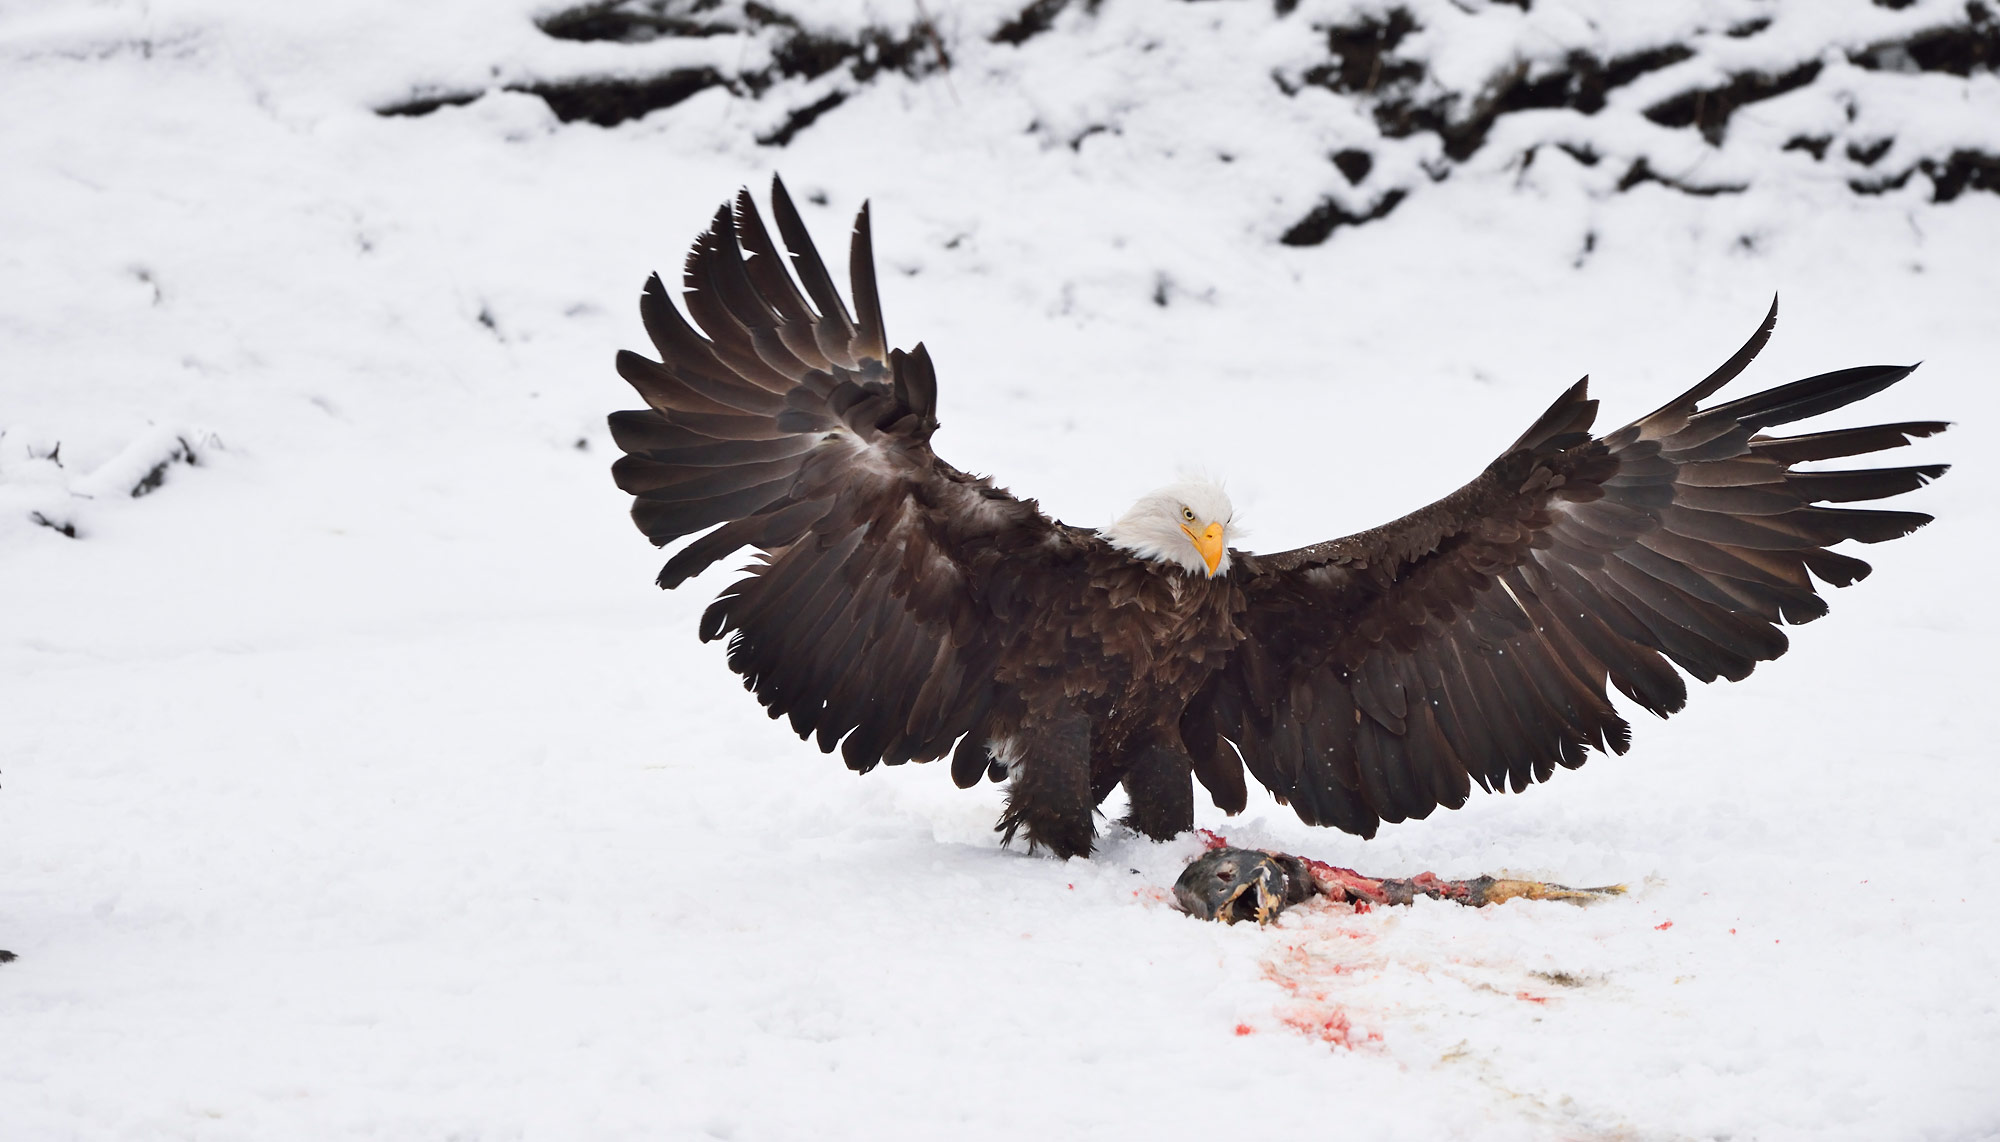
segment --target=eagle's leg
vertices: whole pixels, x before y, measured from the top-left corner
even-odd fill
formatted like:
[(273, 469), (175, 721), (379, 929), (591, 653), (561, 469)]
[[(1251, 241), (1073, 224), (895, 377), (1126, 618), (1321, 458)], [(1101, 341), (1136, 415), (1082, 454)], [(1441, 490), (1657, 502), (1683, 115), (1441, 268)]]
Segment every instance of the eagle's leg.
[(1018, 829), (1025, 833), (1031, 851), (1044, 847), (1059, 857), (1088, 856), (1094, 837), (1093, 816), (1095, 801), (1091, 794), (1090, 723), (1082, 713), (1066, 711), (1052, 718), (1025, 720), (1011, 745), (1019, 760), (1013, 766), (1007, 806), (995, 830), (1003, 832), (1003, 844), (1010, 842)]
[(1194, 827), (1194, 802), (1191, 759), (1184, 750), (1156, 742), (1136, 750), (1134, 760), (1123, 776), (1122, 783), (1130, 799), (1130, 811), (1123, 821), (1127, 826), (1154, 840), (1169, 840)]

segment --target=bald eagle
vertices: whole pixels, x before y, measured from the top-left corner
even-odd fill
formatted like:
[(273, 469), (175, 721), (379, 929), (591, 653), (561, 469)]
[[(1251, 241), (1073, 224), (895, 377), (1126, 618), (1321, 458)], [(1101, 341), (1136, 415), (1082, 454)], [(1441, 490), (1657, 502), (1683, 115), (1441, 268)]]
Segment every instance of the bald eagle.
[(638, 527), (657, 547), (698, 535), (669, 558), (656, 582), (669, 590), (745, 546), (755, 561), (704, 613), (701, 640), (728, 639), (727, 661), (770, 714), (858, 771), (946, 757), (961, 788), (988, 776), (1010, 786), (997, 830), (1064, 857), (1091, 852), (1095, 808), (1122, 783), (1137, 832), (1163, 839), (1193, 827), (1195, 778), (1225, 813), (1245, 808), (1247, 771), (1304, 821), (1371, 837), (1380, 825), (1463, 805), (1472, 788), (1519, 791), (1600, 751), (1625, 752), (1630, 728), (1608, 699), (1607, 684), (1656, 716), (1682, 709), (1684, 678), (1738, 680), (1788, 648), (1781, 625), (1808, 622), (1828, 610), (1813, 582), (1848, 586), (1871, 569), (1831, 545), (1903, 537), (1932, 518), (1915, 512), (1828, 506), (1906, 493), (1945, 472), (1945, 465), (1802, 472), (1795, 465), (1900, 447), (1947, 426), (1924, 420), (1774, 438), (1765, 429), (1840, 408), (1893, 385), (1915, 366), (1851, 367), (1701, 408), (1769, 339), (1777, 305), (1734, 357), (1653, 413), (1599, 437), (1584, 380), (1569, 388), (1468, 485), (1374, 530), (1270, 555), (1232, 549), (1233, 508), (1220, 486), (1198, 479), (1157, 490), (1104, 530), (1074, 527), (934, 454), (938, 386), (926, 348), (888, 348), (865, 204), (851, 232), (849, 307), (779, 180), (770, 195), (781, 252), (747, 191), (719, 209), (685, 262), (684, 319), (656, 274), (646, 283), (639, 310), (660, 360), (620, 351), (616, 368), (650, 407), (609, 416), (621, 456), (612, 469)]

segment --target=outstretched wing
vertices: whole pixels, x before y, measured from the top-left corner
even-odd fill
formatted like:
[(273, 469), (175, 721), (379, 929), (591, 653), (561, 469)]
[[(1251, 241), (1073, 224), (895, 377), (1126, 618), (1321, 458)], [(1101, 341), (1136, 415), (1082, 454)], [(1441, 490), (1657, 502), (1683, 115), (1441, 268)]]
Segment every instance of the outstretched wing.
[(1597, 407), (1579, 381), (1478, 478), (1448, 497), (1382, 528), (1292, 551), (1241, 559), (1249, 638), (1188, 710), (1181, 725), (1198, 773), (1225, 809), (1243, 804), (1241, 762), (1306, 821), (1371, 836), (1380, 822), (1426, 817), (1436, 805), (1462, 806), (1471, 787), (1517, 790), (1584, 762), (1590, 749), (1624, 752), (1630, 729), (1609, 702), (1606, 683), (1661, 717), (1681, 709), (1688, 693), (1673, 665), (1699, 680), (1740, 679), (1788, 647), (1780, 623), (1805, 623), (1827, 612), (1812, 579), (1843, 587), (1867, 575), (1868, 564), (1827, 548), (1844, 540), (1874, 543), (1908, 534), (1932, 518), (1918, 513), (1819, 506), (1895, 496), (1944, 473), (1945, 464), (1821, 473), (1794, 470), (1797, 463), (1872, 453), (1944, 430), (1941, 422), (1898, 423), (1773, 439), (1761, 430), (1843, 407), (1898, 382), (1915, 367), (1868, 366), (1813, 377), (1702, 410), (1696, 406), (1747, 366), (1775, 326), (1776, 303), (1756, 335), (1715, 373), (1656, 412), (1599, 439), (1589, 435)]
[(936, 758), (983, 722), (994, 696), (993, 677), (1011, 599), (988, 589), (995, 567), (1009, 559), (1059, 558), (1067, 535), (1035, 507), (937, 460), (928, 443), (937, 426), (935, 377), (926, 349), (888, 351), (877, 294), (867, 206), (856, 219), (850, 253), (853, 312), (844, 304), (782, 183), (774, 179), (771, 206), (792, 267), (789, 272), (747, 191), (720, 210), (685, 262), (685, 302), (699, 332), (682, 318), (655, 275), (641, 298), (641, 314), (661, 361), (621, 351), (616, 366), (651, 408), (611, 414), (609, 425), (624, 455), (612, 468), (618, 486), (634, 495), (633, 520), (657, 546), (709, 529), (669, 559), (657, 582), (670, 589), (746, 545), (759, 550), (758, 561), (709, 608), (699, 629), (704, 642), (729, 636), (729, 663), (768, 710), (830, 753), (837, 741), (852, 769)]

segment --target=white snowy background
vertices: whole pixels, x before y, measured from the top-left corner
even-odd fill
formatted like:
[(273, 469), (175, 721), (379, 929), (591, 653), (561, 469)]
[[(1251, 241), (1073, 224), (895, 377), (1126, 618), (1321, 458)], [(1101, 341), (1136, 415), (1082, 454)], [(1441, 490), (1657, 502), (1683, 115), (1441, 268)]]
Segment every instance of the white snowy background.
[[(1021, 44), (992, 39), (1018, 4), (842, 0), (787, 9), (839, 33), (929, 21), (950, 65), (722, 86), (616, 127), (559, 121), (539, 96), (505, 88), (703, 66), (733, 76), (768, 67), (773, 32), (611, 44), (545, 36), (532, 0), (276, 4), (239, 0), (8, 0), (0, 26), (0, 948), (0, 1138), (401, 1139), (1220, 1137), (1422, 1139), (1971, 1139), (2000, 1137), (2000, 769), (1992, 736), (2000, 197), (1977, 188), (1940, 203), (1926, 174), (1862, 195), (1847, 140), (1893, 138), (1883, 173), (1963, 150), (2000, 154), (2000, 80), (1857, 67), (1849, 50), (1966, 14), (1960, 3), (1779, 0), (1420, 2), (1407, 52), (1468, 89), (1505, 67), (1690, 43), (1694, 56), (1612, 93), (1604, 112), (1523, 111), (1447, 173), (1434, 133), (1385, 140), (1354, 100), (1288, 81), (1327, 57), (1323, 28), (1380, 3), (1072, 3)], [(1673, 722), (1640, 721), (1633, 753), (1363, 840), (1305, 826), (1266, 799), (1207, 828), (1381, 875), (1501, 873), (1633, 888), (1611, 904), (1296, 910), (1271, 929), (1197, 924), (1163, 902), (1196, 841), (1151, 844), (1110, 826), (1095, 858), (1064, 863), (997, 847), (998, 786), (960, 793), (937, 764), (854, 776), (766, 719), (694, 627), (726, 569), (668, 595), (610, 477), (605, 412), (637, 404), (610, 357), (645, 344), (634, 302), (648, 271), (672, 273), (719, 201), (781, 170), (836, 263), (854, 210), (871, 198), (891, 339), (928, 342), (941, 374), (940, 452), (1081, 524), (1101, 524), (1187, 461), (1223, 474), (1266, 551), (1370, 527), (1456, 487), (1578, 375), (1591, 373), (1607, 428), (1653, 407), (1728, 356), (1781, 294), (1778, 335), (1736, 391), (1854, 364), (1925, 361), (1911, 380), (1834, 422), (1943, 417), (1958, 427), (1884, 462), (1951, 460), (1953, 474), (1906, 504), (1939, 517), (1915, 537), (1862, 552), (1878, 569), (1745, 683), (1701, 688)], [(1640, 114), (1671, 88), (1821, 58), (1813, 83), (1737, 110), (1720, 145)], [(1393, 185), (1410, 192), (1388, 217), (1301, 247), (1278, 240), (1320, 201), (1361, 212)], [(755, 142), (830, 92), (847, 97), (779, 147)], [(1709, 195), (1620, 182), (1635, 156)], [(1377, 160), (1356, 187), (1327, 158), (1354, 146)], [(1835, 137), (1823, 161), (1781, 145), (1797, 135)], [(486, 93), (419, 116), (375, 109)]]

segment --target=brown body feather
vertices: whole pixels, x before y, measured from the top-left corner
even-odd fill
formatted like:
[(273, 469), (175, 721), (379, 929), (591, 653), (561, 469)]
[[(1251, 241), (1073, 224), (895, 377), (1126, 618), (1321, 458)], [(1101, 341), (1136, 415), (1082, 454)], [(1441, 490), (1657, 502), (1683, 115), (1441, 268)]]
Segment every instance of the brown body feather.
[(1943, 465), (1803, 473), (1792, 465), (1894, 448), (1945, 426), (1921, 421), (1773, 439), (1762, 430), (1839, 408), (1899, 381), (1910, 368), (1867, 367), (1826, 374), (1704, 409), (1698, 405), (1742, 371), (1770, 335), (1777, 309), (1729, 363), (1658, 411), (1601, 438), (1589, 435), (1597, 406), (1579, 381), (1472, 483), (1403, 519), (1356, 535), (1270, 556), (1233, 552), (1233, 568), (1214, 579), (1134, 556), (936, 458), (936, 379), (926, 350), (888, 351), (874, 277), (868, 211), (858, 216), (849, 257), (855, 312), (849, 314), (782, 185), (774, 181), (772, 202), (789, 272), (747, 193), (720, 211), (686, 262), (688, 325), (654, 277), (640, 305), (661, 362), (621, 352), (617, 367), (651, 407), (612, 415), (618, 485), (634, 495), (633, 519), (658, 546), (710, 529), (669, 560), (658, 581), (669, 589), (745, 546), (760, 558), (703, 616), (702, 639), (729, 638), (729, 663), (769, 711), (858, 771), (951, 755), (957, 782), (1012, 776), (1004, 829), (1065, 855), (1090, 851), (1093, 809), (1121, 781), (1132, 795), (1134, 826), (1161, 837), (1192, 825), (1191, 771), (1228, 812), (1246, 803), (1245, 768), (1306, 821), (1358, 832), (1463, 803), (1472, 787), (1517, 790), (1630, 740), (1606, 686), (1661, 716), (1685, 704), (1682, 676), (1739, 679), (1787, 648), (1781, 627), (1826, 613), (1813, 579), (1843, 587), (1869, 570), (1829, 545), (1896, 538), (1930, 519), (1912, 512), (1820, 507), (1905, 493), (1943, 472)]

